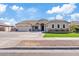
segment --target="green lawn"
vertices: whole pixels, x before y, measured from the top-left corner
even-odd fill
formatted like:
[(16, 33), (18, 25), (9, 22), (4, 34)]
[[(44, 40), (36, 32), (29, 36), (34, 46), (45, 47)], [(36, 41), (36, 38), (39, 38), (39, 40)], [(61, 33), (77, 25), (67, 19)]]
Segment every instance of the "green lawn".
[(44, 37), (79, 37), (79, 33), (62, 33), (64, 34), (60, 33), (43, 33), (45, 34)]

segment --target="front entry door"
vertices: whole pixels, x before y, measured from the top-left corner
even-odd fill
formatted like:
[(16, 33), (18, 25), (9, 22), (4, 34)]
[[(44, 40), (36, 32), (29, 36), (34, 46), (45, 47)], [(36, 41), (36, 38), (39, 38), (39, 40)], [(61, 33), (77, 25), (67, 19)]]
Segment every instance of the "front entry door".
[(41, 31), (44, 31), (44, 24), (41, 24)]

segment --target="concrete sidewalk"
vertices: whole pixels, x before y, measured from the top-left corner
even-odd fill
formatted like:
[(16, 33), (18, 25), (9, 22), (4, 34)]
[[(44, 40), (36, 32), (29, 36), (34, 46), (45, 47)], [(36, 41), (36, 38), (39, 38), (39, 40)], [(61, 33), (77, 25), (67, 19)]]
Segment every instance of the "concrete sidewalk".
[(79, 40), (79, 37), (54, 37), (52, 38), (44, 38), (44, 40)]
[[(22, 48), (26, 48), (31, 47), (29, 48), (34, 47), (38, 47), (36, 48), (44, 47), (48, 47), (46, 48), (52, 47), (50, 48), (55, 47), (79, 47), (79, 40), (6, 40), (2, 41), (2, 43), (0, 40), (1, 44), (0, 43), (0, 48), (14, 48), (12, 47), (18, 48), (18, 47)], [(5, 41), (5, 42), (4, 43), (4, 41)]]

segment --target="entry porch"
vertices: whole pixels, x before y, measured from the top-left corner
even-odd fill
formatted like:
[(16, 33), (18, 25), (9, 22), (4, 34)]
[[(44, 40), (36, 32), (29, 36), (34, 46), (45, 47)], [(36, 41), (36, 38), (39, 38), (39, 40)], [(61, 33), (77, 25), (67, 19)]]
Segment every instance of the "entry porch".
[(44, 31), (42, 32), (46, 31), (46, 25), (42, 23), (43, 24), (39, 24), (33, 25), (31, 27), (31, 31)]

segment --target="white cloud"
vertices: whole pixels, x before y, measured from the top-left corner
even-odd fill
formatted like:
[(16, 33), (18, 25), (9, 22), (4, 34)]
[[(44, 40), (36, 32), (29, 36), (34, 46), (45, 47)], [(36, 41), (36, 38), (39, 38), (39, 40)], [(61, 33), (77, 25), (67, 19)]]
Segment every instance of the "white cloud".
[(71, 15), (71, 21), (79, 21), (79, 13), (75, 13)]
[(23, 9), (25, 8), (18, 6), (14, 5), (10, 8), (12, 8), (12, 10), (17, 11), (25, 10)]
[(6, 10), (7, 5), (1, 4), (0, 5), (0, 12), (5, 12)]
[(62, 6), (58, 6), (54, 7), (50, 10), (47, 11), (48, 14), (58, 13), (62, 13), (67, 14), (72, 13), (76, 7), (76, 5), (74, 4), (65, 4)]
[(55, 7), (54, 7), (50, 10), (47, 11), (48, 14), (58, 13), (61, 12), (60, 7), (61, 6), (57, 6)]
[(63, 20), (63, 16), (59, 15), (56, 15), (56, 19), (59, 20)]

